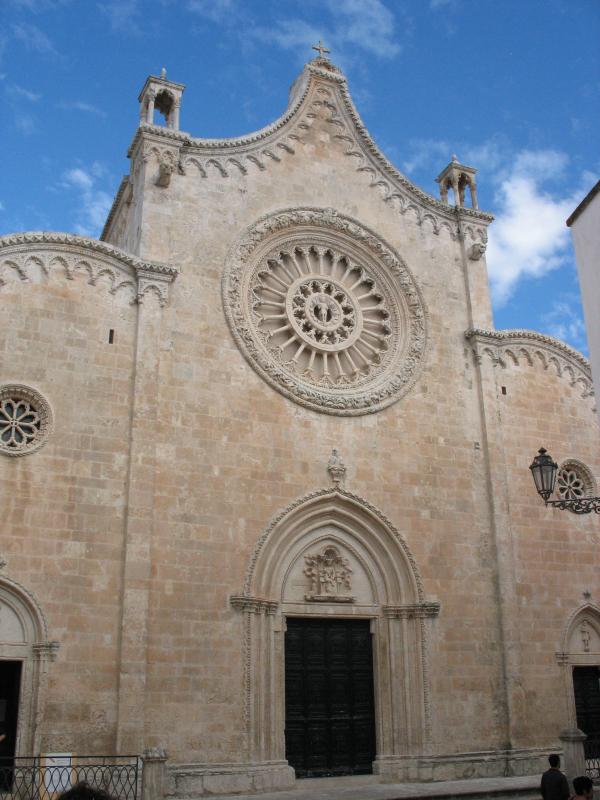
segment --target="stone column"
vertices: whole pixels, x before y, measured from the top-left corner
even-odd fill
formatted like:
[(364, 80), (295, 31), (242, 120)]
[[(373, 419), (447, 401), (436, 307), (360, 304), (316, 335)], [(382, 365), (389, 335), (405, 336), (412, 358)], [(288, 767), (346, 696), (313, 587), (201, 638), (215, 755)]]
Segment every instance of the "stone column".
[(570, 728), (562, 731), (559, 737), (563, 745), (563, 769), (571, 785), (574, 778), (586, 774), (586, 765), (584, 749), (584, 742), (587, 737), (582, 731), (577, 728)]
[(171, 126), (175, 131), (179, 130), (180, 120), (180, 101), (175, 99), (174, 103), (172, 115), (172, 122)]
[(155, 97), (155, 93), (151, 91), (152, 92), (148, 92), (148, 102), (146, 110), (146, 123), (152, 125), (154, 121), (154, 111)]
[(476, 183), (475, 180), (471, 180), (470, 184), (470, 188), (472, 208), (476, 210), (478, 209), (478, 203)]
[(155, 748), (144, 751), (142, 759), (142, 773), (141, 792), (142, 800), (163, 800), (166, 784), (166, 771), (167, 753), (161, 748)]

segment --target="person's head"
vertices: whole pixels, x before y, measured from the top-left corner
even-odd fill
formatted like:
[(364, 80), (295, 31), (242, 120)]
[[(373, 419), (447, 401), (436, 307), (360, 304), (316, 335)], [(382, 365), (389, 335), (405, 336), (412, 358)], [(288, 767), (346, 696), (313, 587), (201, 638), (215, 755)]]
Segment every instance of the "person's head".
[(71, 788), (60, 795), (58, 800), (115, 800), (107, 791), (90, 786), (86, 781), (80, 781)]
[(580, 776), (573, 779), (573, 787), (576, 795), (585, 797), (586, 798), (593, 798), (593, 781), (587, 776)]
[(559, 755), (555, 754), (551, 754), (548, 758), (549, 763), (551, 768), (558, 768), (560, 764), (560, 759)]

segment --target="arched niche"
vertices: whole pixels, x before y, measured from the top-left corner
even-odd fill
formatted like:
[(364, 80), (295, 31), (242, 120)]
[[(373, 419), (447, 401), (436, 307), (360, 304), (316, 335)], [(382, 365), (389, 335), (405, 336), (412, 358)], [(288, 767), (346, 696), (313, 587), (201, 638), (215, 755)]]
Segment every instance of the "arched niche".
[[(400, 533), (378, 509), (359, 497), (339, 488), (318, 491), (300, 499), (276, 516), (260, 538), (249, 562), (243, 593), (231, 597), (231, 605), (244, 615), (244, 702), (248, 762), (267, 763), (289, 770), (285, 757), (285, 710), (284, 637), (287, 618), (309, 616), (370, 619), (373, 640), (377, 754), (373, 770), (389, 779), (407, 777), (413, 759), (425, 751), (430, 735), (427, 666), (427, 627), (439, 611), (439, 603), (425, 601), (422, 583), (414, 558)], [(314, 577), (322, 569), (323, 580)]]
[(46, 690), (48, 662), (55, 659), (58, 648), (58, 643), (48, 641), (46, 622), (39, 606), (34, 597), (19, 584), (3, 576), (0, 580), (0, 660), (18, 661), (22, 663), (15, 755), (28, 755), (37, 754), (39, 747), (38, 737)]

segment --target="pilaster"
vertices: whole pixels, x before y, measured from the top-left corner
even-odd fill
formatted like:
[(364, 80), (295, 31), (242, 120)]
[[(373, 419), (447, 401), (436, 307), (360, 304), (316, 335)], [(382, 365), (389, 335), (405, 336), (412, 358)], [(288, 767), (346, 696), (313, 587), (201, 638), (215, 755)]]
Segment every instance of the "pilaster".
[(144, 274), (139, 276), (137, 298), (138, 307), (136, 337), (135, 367), (130, 438), (129, 464), (124, 545), (122, 604), (116, 752), (140, 752), (144, 746), (145, 697), (147, 669), (148, 619), (151, 572), (152, 543), (154, 532), (154, 498), (157, 467), (156, 434), (158, 418), (158, 384), (162, 322), (162, 307), (168, 302), (168, 287), (175, 274), (166, 272), (159, 275)]

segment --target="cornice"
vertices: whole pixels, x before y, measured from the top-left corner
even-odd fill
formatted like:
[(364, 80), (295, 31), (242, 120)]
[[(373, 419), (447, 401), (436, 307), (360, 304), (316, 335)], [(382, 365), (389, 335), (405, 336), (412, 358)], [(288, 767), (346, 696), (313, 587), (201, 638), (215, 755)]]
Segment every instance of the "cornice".
[(344, 147), (344, 154), (354, 160), (355, 170), (371, 175), (370, 187), (378, 189), (383, 200), (402, 214), (412, 211), (419, 226), (428, 220), (437, 235), (444, 227), (455, 241), (461, 234), (485, 243), (487, 226), (493, 219), (493, 215), (477, 210), (452, 206), (442, 202), (415, 185), (388, 161), (370, 135), (351, 98), (345, 77), (328, 59), (316, 58), (307, 64), (293, 86), (288, 107), (278, 119), (257, 131), (237, 137), (218, 139), (195, 138), (186, 133), (142, 123), (136, 132), (128, 152), (130, 158), (141, 149), (145, 159), (152, 151), (160, 161), (162, 148), (174, 148), (179, 151), (179, 171), (185, 174), (188, 166), (195, 166), (202, 178), (213, 175), (227, 179), (230, 170), (244, 174), (254, 167), (262, 172), (271, 161), (280, 161), (284, 154), (294, 155), (296, 142), (301, 141), (319, 113), (325, 111), (325, 123), (334, 129), (332, 140)]
[(111, 284), (110, 292), (114, 294), (123, 287), (128, 287), (134, 291), (133, 301), (140, 303), (147, 293), (155, 293), (161, 306), (166, 305), (168, 298), (168, 287), (178, 273), (178, 268), (160, 262), (144, 260), (114, 246), (98, 240), (67, 233), (51, 232), (25, 232), (0, 237), (0, 266), (5, 265), (16, 270), (21, 280), (28, 281), (28, 268), (33, 261), (40, 266), (44, 274), (48, 275), (58, 261), (62, 265), (67, 279), (72, 280), (76, 270), (81, 268), (87, 272), (89, 285), (96, 285), (100, 276), (107, 276)]
[(0, 249), (22, 245), (39, 244), (56, 244), (82, 248), (115, 258), (133, 269), (143, 269), (169, 276), (174, 279), (178, 272), (177, 268), (164, 263), (144, 260), (110, 244), (94, 239), (68, 233), (58, 232), (35, 231), (29, 232), (15, 233), (0, 237)]
[(547, 370), (552, 364), (561, 378), (567, 376), (572, 386), (579, 384), (582, 389), (582, 397), (588, 397), (594, 394), (590, 363), (582, 354), (559, 340), (534, 331), (514, 329), (510, 330), (499, 330), (470, 329), (465, 332), (465, 338), (474, 344), (474, 352), (478, 359), (485, 353), (494, 363), (504, 368), (509, 361), (516, 365), (523, 362), (532, 367), (537, 361)]

